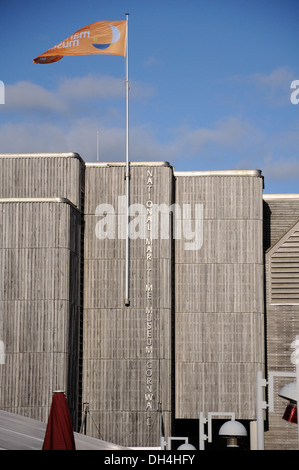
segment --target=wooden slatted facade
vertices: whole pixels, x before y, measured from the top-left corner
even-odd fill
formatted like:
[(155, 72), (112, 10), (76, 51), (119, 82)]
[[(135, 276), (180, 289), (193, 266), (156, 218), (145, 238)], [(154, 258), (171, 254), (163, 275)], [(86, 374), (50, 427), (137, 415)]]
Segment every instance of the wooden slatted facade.
[[(171, 240), (150, 239), (149, 214), (146, 214), (145, 234), (130, 239), (130, 260), (129, 277), (130, 305), (125, 307), (125, 239), (118, 236), (120, 225), (124, 221), (125, 209), (119, 196), (125, 197), (124, 164), (86, 164), (85, 255), (84, 340), (84, 361), (83, 400), (88, 403), (94, 420), (88, 422), (88, 433), (125, 446), (158, 446), (160, 433), (160, 414), (157, 409), (162, 409), (166, 433), (170, 435), (172, 406), (171, 399), (171, 361), (172, 357), (171, 342), (172, 312), (172, 261)], [(172, 169), (165, 163), (131, 165), (130, 205), (138, 204), (150, 208), (152, 204), (164, 204), (168, 207), (172, 201)], [(97, 228), (104, 214), (98, 207), (104, 204), (108, 215), (107, 224), (115, 222), (115, 236), (101, 238)]]
[[(294, 341), (299, 332), (299, 195), (264, 195), (265, 227), (267, 227), (269, 245), (265, 258), (266, 286), (266, 303), (267, 323), (266, 327), (267, 339), (267, 367), (270, 372), (296, 372), (294, 359), (292, 355), (294, 351)], [(265, 448), (273, 450), (279, 449), (292, 450), (298, 450), (297, 426), (282, 419), (287, 401), (278, 396), (278, 392), (283, 385), (294, 380), (277, 377), (274, 383), (275, 389), (274, 395), (275, 399), (274, 413), (269, 413), (269, 429), (265, 435)]]
[(81, 393), (79, 389), (80, 363), (80, 321), (82, 314), (80, 303), (81, 226), (82, 220), (81, 206), (84, 189), (84, 163), (77, 154), (33, 154), (14, 155), (7, 154), (0, 157), (0, 263), (1, 269), (0, 296), (1, 313), (0, 330), (4, 347), (4, 364), (0, 365), (0, 376), (1, 384), (0, 405), (2, 409), (45, 421), (48, 417), (53, 391), (59, 389), (66, 391), (73, 420), (77, 424)]
[[(166, 162), (130, 164), (130, 206), (135, 205), (130, 220), (131, 226), (129, 276), (130, 304), (125, 306), (126, 246), (122, 223), (125, 219), (125, 165), (121, 163), (85, 163), (78, 154), (0, 155), (0, 307), (0, 408), (46, 421), (53, 392), (57, 388), (66, 390), (75, 427), (79, 429), (83, 403), (89, 403), (86, 433), (125, 446), (159, 446), (161, 410), (163, 415), (166, 436), (179, 431), (181, 424), (197, 420), (200, 411), (234, 411), (238, 419), (248, 424), (256, 419), (256, 371), (265, 369), (294, 370), (290, 358), (294, 336), (298, 331), (298, 289), (299, 197), (263, 197), (263, 178), (258, 170), (222, 172), (177, 172)], [(295, 445), (294, 428), (281, 420), (280, 411), (269, 418), (270, 430), (266, 434), (267, 448), (279, 448), (288, 439), (290, 448)], [(153, 204), (159, 206), (158, 237), (153, 237)], [(190, 249), (190, 227), (199, 231), (197, 249)], [(201, 208), (201, 227), (194, 216), (195, 205)], [(278, 398), (275, 405), (283, 410), (284, 402)], [(113, 223), (112, 232), (104, 232)], [(190, 208), (190, 212), (184, 213), (183, 206)]]
[(43, 421), (47, 420), (53, 390), (66, 390), (72, 414), (75, 418), (78, 402), (78, 362), (79, 346), (78, 327), (80, 318), (79, 297), (79, 263), (80, 255), (77, 236), (79, 217), (77, 209), (66, 200), (36, 199), (32, 201), (27, 198), (14, 200), (0, 199), (0, 216), (1, 238), (0, 261), (1, 278), (0, 289), (2, 329), (2, 340), (5, 346), (5, 362), (0, 368), (1, 385), (0, 404), (1, 409), (25, 415)]
[(176, 418), (196, 419), (200, 412), (235, 411), (237, 419), (255, 420), (255, 391), (256, 371), (264, 368), (264, 314), (263, 291), (263, 259), (262, 242), (263, 228), (262, 197), (263, 183), (260, 172), (196, 172), (176, 173), (176, 199), (181, 203), (203, 203), (203, 240), (202, 249), (195, 251), (186, 251), (181, 240), (176, 240), (175, 251), (175, 271), (176, 375)]

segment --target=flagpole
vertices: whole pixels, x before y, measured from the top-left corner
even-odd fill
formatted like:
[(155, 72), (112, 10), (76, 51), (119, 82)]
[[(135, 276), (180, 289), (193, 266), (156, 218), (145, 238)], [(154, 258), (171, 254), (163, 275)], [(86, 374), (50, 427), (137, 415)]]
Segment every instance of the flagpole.
[(129, 263), (129, 248), (130, 250), (129, 241), (129, 209), (130, 187), (130, 178), (129, 155), (129, 81), (128, 58), (128, 18), (129, 14), (126, 13), (127, 28), (126, 29), (126, 75), (125, 79), (126, 93), (126, 168), (125, 172), (126, 186), (126, 217), (127, 221), (126, 234), (126, 253), (125, 268), (126, 272), (125, 287), (125, 305), (129, 306), (130, 302), (129, 295), (129, 272), (130, 268)]

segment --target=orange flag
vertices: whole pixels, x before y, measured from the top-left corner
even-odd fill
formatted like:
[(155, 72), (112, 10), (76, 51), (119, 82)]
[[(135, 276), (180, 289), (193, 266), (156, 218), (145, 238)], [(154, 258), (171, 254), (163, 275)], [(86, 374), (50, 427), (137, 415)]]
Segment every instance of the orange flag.
[(35, 63), (52, 63), (61, 59), (65, 56), (76, 55), (82, 55), (105, 54), (125, 56), (127, 24), (127, 21), (100, 21), (86, 26), (80, 29), (69, 37), (37, 57), (32, 61)]

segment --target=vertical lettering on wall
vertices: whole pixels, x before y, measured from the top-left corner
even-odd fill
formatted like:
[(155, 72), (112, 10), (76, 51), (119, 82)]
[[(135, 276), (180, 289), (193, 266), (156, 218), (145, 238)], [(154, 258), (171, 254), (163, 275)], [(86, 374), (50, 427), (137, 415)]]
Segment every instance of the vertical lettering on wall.
[(152, 268), (153, 250), (152, 225), (153, 221), (152, 212), (153, 204), (152, 199), (153, 177), (152, 171), (147, 170), (146, 177), (147, 196), (146, 207), (146, 228), (145, 249), (146, 271), (146, 281), (145, 285), (146, 303), (145, 313), (146, 321), (146, 342), (145, 349), (146, 363), (145, 386), (145, 408), (147, 413), (146, 418), (146, 422), (148, 426), (152, 426), (151, 417), (151, 412), (153, 408), (153, 327), (153, 296), (154, 294), (152, 276)]

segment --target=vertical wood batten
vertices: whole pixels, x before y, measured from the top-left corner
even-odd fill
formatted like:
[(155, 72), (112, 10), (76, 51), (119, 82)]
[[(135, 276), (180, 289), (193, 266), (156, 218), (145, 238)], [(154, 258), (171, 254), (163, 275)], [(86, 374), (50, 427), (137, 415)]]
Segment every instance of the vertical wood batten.
[[(175, 240), (175, 257), (176, 389), (176, 417), (183, 419), (197, 419), (199, 411), (234, 411), (238, 419), (255, 419), (255, 378), (256, 370), (264, 367), (263, 328), (264, 317), (263, 292), (263, 262), (262, 239), (263, 222), (262, 203), (262, 178), (258, 172), (245, 172), (176, 172), (176, 202), (180, 204), (203, 204), (203, 245), (198, 251), (189, 252), (184, 249), (183, 240)], [(241, 392), (239, 384), (245, 384)]]
[(3, 274), (0, 283), (1, 329), (0, 334), (5, 346), (5, 363), (0, 366), (1, 391), (0, 402), (1, 408), (47, 422), (53, 390), (62, 388), (67, 391), (71, 413), (75, 423), (77, 419), (77, 390), (74, 385), (78, 375), (78, 327), (79, 317), (78, 294), (79, 290), (78, 277), (80, 250), (80, 241), (78, 233), (81, 199), (79, 178), (84, 172), (84, 166), (80, 157), (74, 154), (9, 154), (0, 156), (1, 185), (0, 192), (0, 263)]
[[(267, 248), (265, 259), (266, 285), (267, 341), (267, 350), (268, 370), (274, 372), (296, 372), (295, 363), (292, 355), (295, 351), (294, 342), (299, 330), (299, 288), (298, 284), (299, 262), (299, 194), (287, 194), (285, 195), (264, 195), (265, 233), (265, 248)], [(286, 450), (298, 450), (298, 443), (297, 426), (292, 426), (282, 418), (287, 402), (278, 396), (279, 390), (287, 383), (294, 380), (285, 378), (276, 378), (274, 382), (274, 412), (269, 414), (269, 430), (265, 435), (265, 450), (278, 450), (282, 448)]]
[[(146, 312), (146, 286), (147, 282), (146, 241), (140, 238), (130, 239), (130, 307), (124, 307), (125, 257), (125, 239), (118, 239), (118, 231), (116, 226), (115, 238), (98, 239), (94, 230), (100, 217), (95, 215), (96, 209), (100, 204), (105, 204), (109, 213), (115, 216), (116, 225), (121, 211), (119, 197), (125, 196), (124, 164), (88, 164), (86, 168), (85, 263), (84, 332), (84, 401), (88, 401), (92, 416), (96, 419), (102, 438), (125, 445), (136, 446), (159, 446), (159, 424), (158, 403), (162, 403), (166, 432), (170, 433), (171, 409), (171, 317), (172, 312), (171, 283), (172, 262), (171, 257), (171, 238), (167, 240), (153, 240), (150, 278), (153, 294), (152, 309)], [(172, 201), (172, 170), (167, 164), (144, 164), (130, 165), (130, 204), (142, 204), (144, 208), (149, 198), (156, 204), (164, 203), (170, 205)], [(146, 351), (149, 316), (152, 343), (151, 355)], [(88, 432), (95, 436), (100, 435), (98, 430), (90, 420)], [(154, 182), (149, 193), (147, 183), (150, 173)], [(152, 373), (147, 384), (146, 370), (150, 363)], [(150, 408), (146, 408), (145, 395), (151, 395)]]

